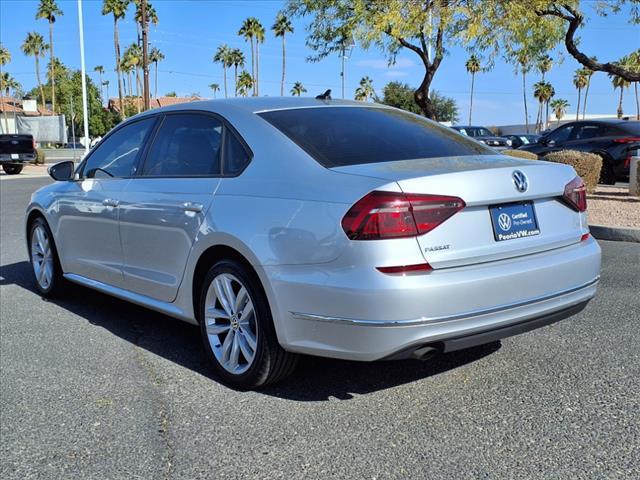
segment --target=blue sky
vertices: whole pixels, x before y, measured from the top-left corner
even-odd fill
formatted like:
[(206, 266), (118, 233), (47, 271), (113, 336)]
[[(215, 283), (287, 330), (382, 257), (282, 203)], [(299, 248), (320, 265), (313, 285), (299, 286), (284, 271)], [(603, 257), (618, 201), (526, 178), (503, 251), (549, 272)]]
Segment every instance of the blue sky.
[[(159, 66), (159, 94), (175, 90), (180, 96), (196, 92), (206, 97), (213, 96), (207, 85), (214, 82), (222, 85), (222, 68), (211, 61), (216, 47), (222, 43), (241, 48), (249, 60), (249, 45), (236, 34), (246, 16), (257, 16), (268, 31), (260, 51), (261, 71), (261, 94), (278, 95), (281, 70), (281, 42), (268, 30), (284, 2), (279, 0), (152, 0), (160, 20), (159, 26), (150, 28), (150, 39), (167, 57)], [(476, 77), (473, 123), (492, 125), (524, 122), (520, 78), (515, 76), (511, 66), (499, 59), (493, 69)], [(23, 56), (19, 48), (28, 31), (36, 30), (48, 38), (47, 21), (34, 19), (37, 0), (0, 0), (0, 40), (12, 53), (12, 62), (5, 68), (28, 90), (36, 84), (33, 58)], [(340, 62), (337, 55), (316, 63), (305, 62), (310, 52), (305, 45), (305, 19), (294, 19), (295, 32), (287, 38), (287, 93), (293, 81), (301, 81), (313, 96), (331, 87), (334, 97), (340, 97)], [(378, 93), (388, 81), (397, 80), (418, 86), (422, 78), (419, 60), (412, 52), (402, 51), (396, 65), (389, 68), (383, 56), (375, 47), (366, 52), (357, 45), (346, 67), (347, 96), (351, 98), (360, 78), (366, 75), (371, 77)], [(606, 18), (596, 17), (587, 1), (586, 12), (590, 19), (582, 34), (581, 46), (588, 53), (602, 59), (616, 59), (640, 46), (640, 27), (627, 24), (624, 13)], [(101, 64), (109, 71), (105, 78), (111, 80), (110, 95), (116, 96), (114, 66), (113, 17), (101, 15), (102, 0), (85, 0), (83, 4), (85, 27), (85, 45), (87, 68), (92, 77), (97, 80), (93, 67)], [(469, 53), (460, 48), (451, 48), (435, 77), (433, 88), (457, 100), (461, 119), (466, 119), (468, 114), (470, 78), (463, 67)], [(77, 1), (58, 1), (64, 13), (55, 25), (55, 53), (66, 64), (79, 69)], [(555, 87), (557, 97), (567, 99), (571, 105), (568, 112), (575, 111), (576, 93), (571, 81), (577, 62), (560, 48), (553, 57), (564, 59), (546, 77)], [(614, 92), (607, 76), (601, 73), (594, 76), (589, 94), (588, 113), (612, 113), (616, 110), (618, 94)], [(127, 16), (120, 26), (120, 37), (123, 48), (137, 39), (132, 5)], [(625, 92), (624, 110), (626, 114), (636, 113), (632, 88)], [(535, 120), (535, 101), (530, 93), (530, 117)], [(529, 79), (529, 86), (539, 79), (534, 72)]]

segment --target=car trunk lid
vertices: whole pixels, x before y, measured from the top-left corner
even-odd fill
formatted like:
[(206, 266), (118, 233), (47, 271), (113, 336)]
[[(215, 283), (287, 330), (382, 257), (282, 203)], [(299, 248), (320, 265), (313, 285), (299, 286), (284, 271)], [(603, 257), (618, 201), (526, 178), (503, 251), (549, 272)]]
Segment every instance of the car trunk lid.
[[(394, 180), (405, 193), (456, 196), (465, 201), (466, 207), (433, 230), (416, 238), (427, 262), (435, 269), (475, 264), (527, 255), (579, 242), (583, 233), (587, 231), (586, 216), (570, 208), (561, 199), (565, 187), (576, 175), (571, 167), (547, 162), (523, 160), (499, 155), (492, 156), (439, 158), (338, 167), (334, 169), (343, 173), (376, 177), (386, 180)], [(498, 223), (499, 213), (507, 213), (515, 224), (528, 215), (537, 226), (538, 234), (499, 240), (500, 227)], [(522, 192), (517, 189), (513, 177), (516, 171), (521, 172), (527, 180), (527, 189)]]

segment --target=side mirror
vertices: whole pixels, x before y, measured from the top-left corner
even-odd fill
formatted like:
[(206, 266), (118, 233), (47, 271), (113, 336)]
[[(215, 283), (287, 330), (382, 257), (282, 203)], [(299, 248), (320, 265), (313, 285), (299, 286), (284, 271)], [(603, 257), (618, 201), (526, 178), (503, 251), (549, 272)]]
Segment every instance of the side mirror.
[(75, 179), (75, 163), (72, 161), (62, 161), (48, 168), (48, 173), (54, 180), (59, 181), (70, 181)]

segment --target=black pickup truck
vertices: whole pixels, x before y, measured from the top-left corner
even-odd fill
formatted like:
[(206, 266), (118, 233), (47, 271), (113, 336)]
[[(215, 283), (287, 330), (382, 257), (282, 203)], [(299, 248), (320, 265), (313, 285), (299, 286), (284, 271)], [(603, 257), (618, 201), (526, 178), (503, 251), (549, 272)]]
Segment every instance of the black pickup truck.
[(37, 155), (36, 144), (32, 135), (28, 134), (0, 134), (0, 163), (5, 173), (9, 175), (18, 174), (22, 171), (25, 163), (35, 162)]

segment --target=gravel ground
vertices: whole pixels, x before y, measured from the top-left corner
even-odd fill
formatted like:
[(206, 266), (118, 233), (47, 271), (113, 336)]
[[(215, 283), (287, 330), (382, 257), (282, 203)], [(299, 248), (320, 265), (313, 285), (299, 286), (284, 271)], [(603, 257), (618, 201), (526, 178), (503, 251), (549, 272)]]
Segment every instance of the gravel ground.
[(599, 185), (594, 193), (587, 196), (588, 206), (588, 212), (589, 224), (598, 225), (622, 227), (640, 228), (640, 197), (630, 197), (628, 187), (612, 186)]
[(640, 244), (603, 241), (603, 272), (598, 294), (582, 313), (562, 322), (484, 347), (450, 354), (425, 362), (411, 361), (359, 363), (305, 357), (292, 377), (279, 385), (256, 392), (237, 392), (218, 383), (206, 365), (197, 328), (78, 286), (65, 298), (48, 302), (36, 295), (24, 244), (23, 213), (31, 191), (49, 180), (26, 178), (0, 182), (0, 479), (100, 479), (297, 478), (562, 479), (640, 479)]

